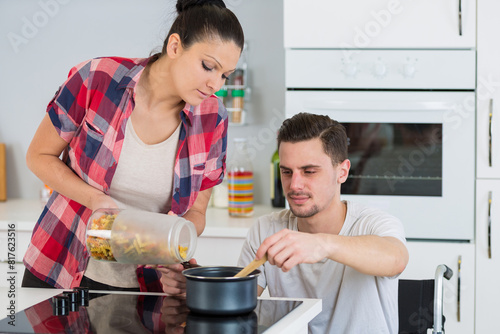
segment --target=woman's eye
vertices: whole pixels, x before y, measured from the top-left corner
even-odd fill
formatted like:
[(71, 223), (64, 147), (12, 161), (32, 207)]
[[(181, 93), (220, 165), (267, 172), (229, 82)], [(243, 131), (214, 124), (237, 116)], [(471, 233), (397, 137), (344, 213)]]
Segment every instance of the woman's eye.
[(209, 67), (205, 64), (206, 63), (202, 61), (202, 65), (205, 70), (208, 71), (212, 71), (213, 69)]
[(222, 77), (223, 80), (227, 80), (228, 78), (229, 77), (223, 74)]

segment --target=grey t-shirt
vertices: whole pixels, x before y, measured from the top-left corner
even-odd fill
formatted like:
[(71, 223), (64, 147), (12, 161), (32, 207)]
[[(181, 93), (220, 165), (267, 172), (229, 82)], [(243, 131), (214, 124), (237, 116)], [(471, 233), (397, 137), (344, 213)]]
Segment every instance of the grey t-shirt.
[[(344, 334), (383, 333), (398, 333), (398, 277), (376, 277), (363, 274), (343, 264), (327, 259), (313, 264), (299, 264), (286, 273), (267, 262), (259, 269), (263, 272), (258, 279), (258, 284), (263, 288), (267, 287), (271, 297), (310, 298), (322, 299), (323, 311), (309, 323), (309, 333), (340, 333)], [(345, 221), (339, 235), (346, 236), (374, 235), (395, 237), (406, 244), (403, 226), (398, 219), (377, 209), (370, 208), (358, 203), (347, 201), (347, 212)], [(259, 218), (250, 230), (237, 265), (243, 266), (252, 261), (260, 244), (269, 236), (285, 228), (297, 231), (297, 219), (289, 210), (285, 209)]]

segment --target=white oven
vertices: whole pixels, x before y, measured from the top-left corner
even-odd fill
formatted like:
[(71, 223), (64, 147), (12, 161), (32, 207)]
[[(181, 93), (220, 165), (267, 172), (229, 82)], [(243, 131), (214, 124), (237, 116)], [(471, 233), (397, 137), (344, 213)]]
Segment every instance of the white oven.
[(361, 202), (378, 207), (402, 219), (408, 239), (424, 239), (468, 241), (474, 238), (475, 125), (474, 121), (475, 91), (475, 52), (471, 50), (302, 50), (287, 49), (286, 54), (286, 117), (291, 116), (302, 111), (327, 115), (345, 125), (349, 139), (349, 158), (351, 162), (350, 176), (342, 188), (342, 198)]

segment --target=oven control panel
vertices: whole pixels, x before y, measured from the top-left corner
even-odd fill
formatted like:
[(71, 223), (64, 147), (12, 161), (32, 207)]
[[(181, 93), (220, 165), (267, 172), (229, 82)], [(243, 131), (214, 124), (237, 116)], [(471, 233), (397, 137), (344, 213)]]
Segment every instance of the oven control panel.
[(324, 50), (286, 49), (286, 88), (327, 89), (415, 89), (430, 90), (434, 89), (453, 90), (473, 90), (475, 86), (475, 68), (476, 56), (474, 50), (370, 50), (366, 49)]

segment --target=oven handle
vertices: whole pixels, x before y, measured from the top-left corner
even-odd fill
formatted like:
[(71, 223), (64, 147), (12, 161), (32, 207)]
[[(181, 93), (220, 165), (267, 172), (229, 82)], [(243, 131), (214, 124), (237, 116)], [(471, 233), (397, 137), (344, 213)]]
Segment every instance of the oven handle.
[(317, 100), (306, 100), (304, 103), (304, 109), (325, 110), (340, 111), (344, 110), (359, 111), (447, 111), (456, 109), (456, 104), (450, 102), (434, 101), (372, 101), (368, 100), (358, 101), (347, 101), (337, 100), (319, 99)]
[(491, 215), (492, 199), (492, 191), (489, 191), (488, 196), (488, 218), (487, 237), (488, 257), (490, 259), (492, 258), (491, 245), (491, 227), (492, 219)]
[(462, 261), (462, 257), (463, 256), (459, 255), (458, 260), (457, 280), (457, 321), (460, 322), (461, 320), (461, 271)]
[(458, 3), (458, 15), (459, 31), (459, 35), (462, 36), (462, 0), (459, 0)]

